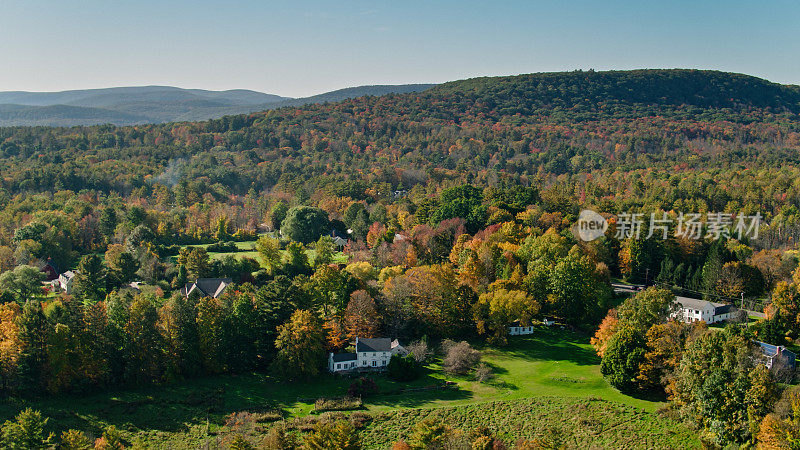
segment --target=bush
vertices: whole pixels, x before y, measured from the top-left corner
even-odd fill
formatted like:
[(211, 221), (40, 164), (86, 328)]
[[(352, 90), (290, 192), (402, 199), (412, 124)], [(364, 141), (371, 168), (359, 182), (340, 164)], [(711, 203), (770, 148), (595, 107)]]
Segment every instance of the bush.
[(220, 241), (209, 245), (206, 247), (207, 252), (222, 252), (226, 253), (233, 252), (238, 252), (239, 248), (234, 241), (230, 241), (224, 242)]
[(315, 401), (315, 412), (334, 411), (341, 411), (352, 410), (361, 408), (364, 405), (360, 399), (347, 396), (342, 398), (335, 398), (331, 399), (321, 398)]
[(158, 245), (154, 248), (159, 257), (163, 258), (169, 256), (175, 256), (179, 254), (181, 247), (182, 246), (175, 244), (169, 245)]
[(477, 381), (482, 382), (487, 382), (494, 378), (494, 374), (490, 366), (484, 363), (480, 363), (475, 370), (475, 377)]
[(365, 427), (372, 420), (372, 416), (365, 412), (357, 411), (350, 414), (349, 419), (350, 421), (356, 429), (360, 429)]
[(387, 367), (387, 375), (392, 379), (398, 381), (409, 381), (418, 378), (420, 374), (420, 366), (412, 355), (403, 356), (393, 355)]
[(68, 450), (87, 450), (93, 447), (92, 442), (82, 431), (71, 429), (61, 433), (60, 438), (60, 444), (59, 449)]
[(52, 440), (52, 436), (48, 437), (45, 431), (49, 419), (42, 417), (41, 412), (28, 408), (16, 415), (15, 421), (6, 421), (2, 427), (0, 439), (0, 447), (5, 448), (30, 448), (34, 449), (43, 448), (47, 448)]
[(361, 377), (350, 384), (347, 395), (351, 397), (366, 397), (370, 395), (376, 394), (379, 390), (378, 386), (371, 378), (365, 377)]
[(480, 352), (474, 349), (465, 341), (457, 343), (449, 340), (445, 340), (442, 345), (445, 355), (443, 362), (444, 370), (449, 373), (458, 374), (467, 374), (476, 364), (480, 362)]
[(298, 447), (295, 436), (287, 430), (286, 425), (281, 423), (271, 428), (262, 441), (260, 447), (269, 450), (292, 450)]
[(423, 340), (420, 340), (413, 342), (406, 347), (410, 355), (412, 355), (416, 362), (420, 364), (424, 364), (428, 359), (431, 355), (427, 342)]
[(312, 450), (334, 449), (347, 450), (357, 450), (361, 448), (360, 440), (357, 432), (350, 422), (345, 421), (341, 421), (331, 424), (318, 423), (313, 432), (305, 438), (305, 448)]

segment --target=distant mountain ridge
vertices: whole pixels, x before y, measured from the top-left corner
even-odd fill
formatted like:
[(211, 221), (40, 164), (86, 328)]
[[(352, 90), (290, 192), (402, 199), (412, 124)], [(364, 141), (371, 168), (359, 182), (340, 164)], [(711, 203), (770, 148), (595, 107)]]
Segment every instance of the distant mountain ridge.
[(243, 89), (220, 91), (213, 91), (198, 89), (185, 89), (167, 86), (123, 87), (52, 92), (36, 92), (14, 91), (0, 92), (0, 126), (67, 126), (105, 124), (126, 125), (180, 121), (200, 121), (233, 114), (240, 114), (282, 107), (343, 100), (366, 95), (384, 95), (392, 93), (405, 93), (425, 90), (435, 85), (431, 84), (416, 84), (412, 85), (384, 85), (364, 86), (342, 89), (304, 98), (292, 98)]

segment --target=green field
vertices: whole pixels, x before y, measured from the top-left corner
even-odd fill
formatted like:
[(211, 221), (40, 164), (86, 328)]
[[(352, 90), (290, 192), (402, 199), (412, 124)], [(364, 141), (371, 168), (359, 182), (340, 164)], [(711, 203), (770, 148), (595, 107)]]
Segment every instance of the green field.
[[(591, 417), (611, 414), (615, 421), (644, 421), (648, 427), (658, 427), (663, 421), (653, 413), (661, 404), (623, 395), (609, 386), (599, 373), (599, 361), (584, 336), (555, 327), (538, 329), (534, 335), (511, 338), (509, 346), (501, 349), (483, 348), (483, 360), (493, 367), (497, 377), (485, 385), (466, 377), (452, 377), (444, 375), (436, 362), (428, 365), (424, 376), (410, 384), (398, 384), (381, 375), (374, 376), (383, 393), (406, 387), (418, 387), (440, 383), (444, 380), (456, 381), (458, 388), (398, 394), (380, 394), (364, 399), (365, 411), (399, 429), (398, 418), (421, 413), (399, 412), (407, 408), (433, 409), (458, 407), (454, 411), (468, 411), (472, 408), (498, 408), (494, 402), (509, 402), (508, 405), (529, 404), (532, 414), (544, 415), (561, 424), (563, 410), (546, 405), (568, 404), (569, 415), (582, 404)], [(51, 418), (53, 429), (76, 428), (97, 433), (104, 426), (113, 424), (124, 431), (131, 442), (142, 440), (158, 447), (193, 447), (225, 434), (224, 419), (226, 415), (240, 411), (280, 410), (286, 419), (300, 418), (311, 414), (315, 398), (343, 396), (351, 380), (326, 374), (308, 382), (284, 383), (262, 374), (202, 378), (163, 386), (30, 402), (12, 401), (0, 404), (0, 421), (9, 418), (29, 404)], [(378, 445), (381, 432), (366, 428), (367, 440)], [(626, 427), (614, 425), (619, 432)]]
[[(241, 250), (237, 252), (208, 252), (210, 259), (220, 259), (226, 256), (233, 256), (240, 259), (246, 257), (254, 259), (263, 264), (255, 248), (255, 241), (242, 241), (236, 243), (237, 248)], [(348, 257), (342, 252), (334, 252), (333, 257), (333, 263), (345, 263), (348, 261)], [(316, 256), (316, 251), (312, 248), (308, 248), (306, 252), (310, 263), (313, 263)], [(207, 248), (210, 244), (200, 244), (196, 245), (184, 246), (187, 247), (198, 247)], [(176, 256), (171, 257), (173, 262), (177, 260)], [(281, 253), (286, 254), (285, 250)]]

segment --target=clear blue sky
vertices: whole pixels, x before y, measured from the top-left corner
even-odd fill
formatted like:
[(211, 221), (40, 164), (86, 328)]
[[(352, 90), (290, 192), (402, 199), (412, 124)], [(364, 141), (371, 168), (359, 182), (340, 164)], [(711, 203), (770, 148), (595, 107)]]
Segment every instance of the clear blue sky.
[(800, 1), (778, 0), (539, 1), (315, 1), (158, 1), (84, 0), (74, 1), (0, 0), (0, 90), (26, 90), (47, 91), (114, 86), (155, 84), (208, 89), (246, 88), (288, 96), (303, 96), (348, 86), (446, 81), (476, 76), (579, 69), (705, 68), (746, 73), (783, 83), (800, 84)]

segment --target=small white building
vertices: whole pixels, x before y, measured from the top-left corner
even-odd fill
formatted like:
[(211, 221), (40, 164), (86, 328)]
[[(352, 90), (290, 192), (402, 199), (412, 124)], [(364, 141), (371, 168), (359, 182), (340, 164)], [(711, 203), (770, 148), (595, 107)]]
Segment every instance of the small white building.
[(509, 335), (515, 336), (516, 335), (526, 335), (534, 333), (534, 326), (530, 325), (523, 325), (518, 321), (509, 325)]
[(705, 300), (676, 296), (676, 302), (679, 307), (671, 316), (671, 317), (686, 323), (704, 321), (709, 324), (728, 320), (733, 312), (730, 305), (718, 303), (713, 303)]
[(72, 294), (72, 287), (75, 276), (75, 273), (72, 271), (68, 271), (58, 275), (57, 284), (53, 286), (56, 287), (67, 294)]
[(392, 340), (388, 338), (362, 338), (356, 337), (355, 348), (355, 353), (349, 353), (329, 354), (328, 368), (331, 373), (355, 370), (381, 370), (385, 369), (393, 355), (404, 355), (407, 353), (404, 347), (400, 344), (398, 340)]

